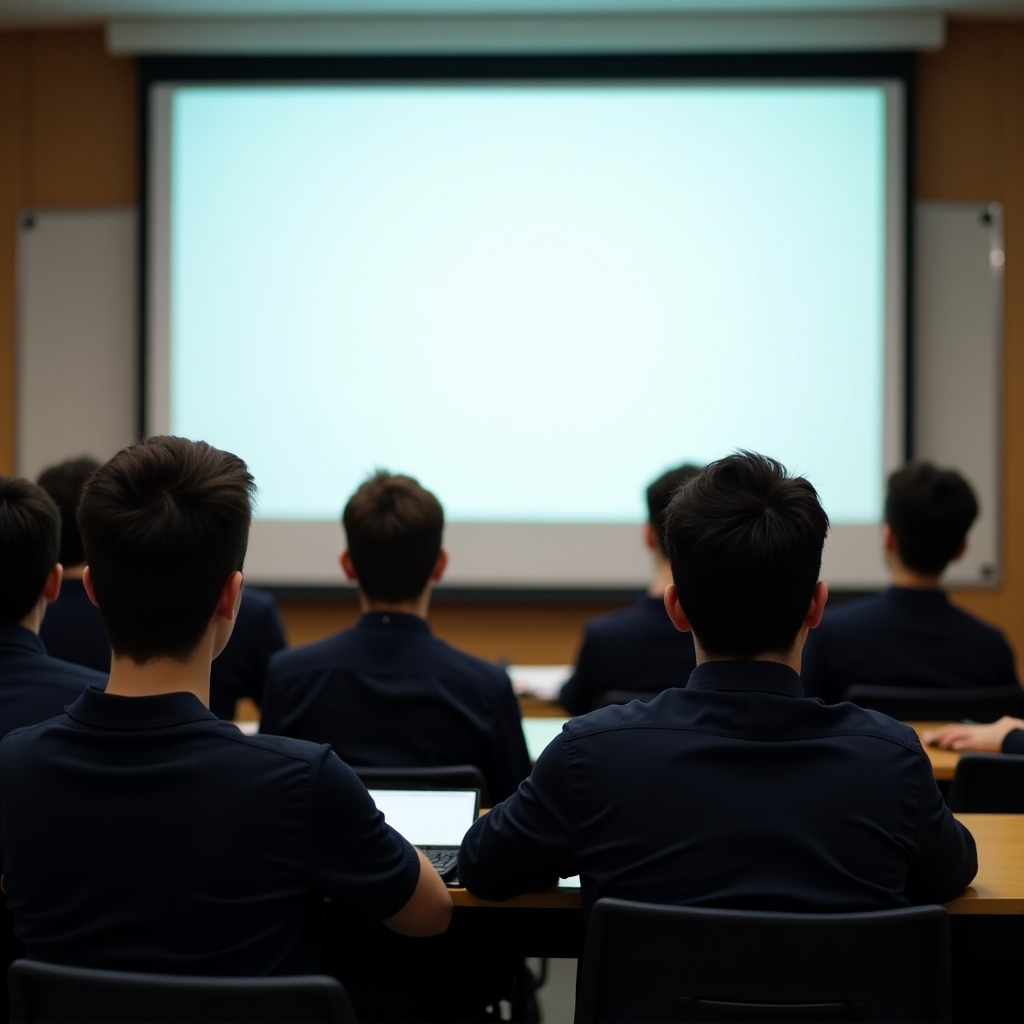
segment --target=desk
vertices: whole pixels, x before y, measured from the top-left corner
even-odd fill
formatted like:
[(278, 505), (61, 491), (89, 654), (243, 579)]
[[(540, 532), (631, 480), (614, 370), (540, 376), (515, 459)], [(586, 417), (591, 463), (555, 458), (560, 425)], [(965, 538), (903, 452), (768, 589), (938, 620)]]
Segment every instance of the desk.
[[(978, 849), (979, 871), (975, 882), (958, 898), (945, 905), (950, 914), (981, 915), (1024, 915), (1024, 815), (959, 814), (955, 816), (974, 834)], [(455, 888), (450, 891), (456, 907), (500, 907), (553, 910), (580, 910), (579, 890), (558, 889), (521, 895), (500, 903), (480, 899), (463, 888)]]

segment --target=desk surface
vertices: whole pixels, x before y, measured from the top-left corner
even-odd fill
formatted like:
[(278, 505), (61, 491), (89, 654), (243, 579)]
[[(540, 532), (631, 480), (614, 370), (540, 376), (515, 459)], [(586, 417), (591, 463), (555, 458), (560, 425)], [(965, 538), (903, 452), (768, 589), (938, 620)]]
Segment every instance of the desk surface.
[[(1024, 815), (959, 814), (955, 816), (974, 834), (978, 849), (979, 871), (976, 880), (961, 896), (945, 905), (951, 914), (989, 915), (994, 914), (1024, 914)], [(502, 903), (493, 903), (474, 896), (464, 889), (451, 889), (455, 906), (501, 907), (578, 910), (580, 906), (579, 891), (563, 889), (521, 895)]]

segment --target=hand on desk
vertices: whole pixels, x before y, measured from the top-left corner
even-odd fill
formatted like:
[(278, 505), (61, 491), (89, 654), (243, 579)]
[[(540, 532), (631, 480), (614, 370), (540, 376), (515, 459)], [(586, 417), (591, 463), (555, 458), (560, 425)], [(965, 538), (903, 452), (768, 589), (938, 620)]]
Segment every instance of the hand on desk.
[(982, 725), (953, 723), (922, 734), (922, 739), (925, 743), (952, 750), (1001, 751), (1003, 742), (1009, 732), (1015, 729), (1024, 729), (1024, 720), (1008, 716), (1004, 716), (996, 722)]

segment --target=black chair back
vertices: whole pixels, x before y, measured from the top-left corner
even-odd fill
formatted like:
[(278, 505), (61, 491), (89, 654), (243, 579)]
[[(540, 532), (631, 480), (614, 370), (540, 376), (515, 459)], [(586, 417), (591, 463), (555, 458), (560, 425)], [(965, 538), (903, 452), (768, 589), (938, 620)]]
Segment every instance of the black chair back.
[(959, 758), (950, 787), (947, 801), (951, 810), (955, 812), (978, 813), (1024, 813), (1024, 755), (966, 753)]
[(783, 913), (665, 906), (605, 898), (597, 901), (591, 915), (579, 980), (575, 1019), (578, 1024), (618, 1021), (672, 1022), (753, 1021), (948, 1021), (950, 1017), (949, 914), (940, 906), (845, 914)]
[(353, 766), (353, 770), (368, 789), (477, 789), (480, 793), (480, 804), (484, 807), (491, 807), (490, 797), (481, 769), (472, 765), (454, 765), (448, 766), (413, 767), (383, 767)]
[(19, 958), (8, 969), (12, 1022), (28, 1024), (91, 1024), (95, 1022), (150, 1024), (186, 1021), (197, 1024), (279, 1024), (283, 1022), (352, 1022), (356, 1020), (344, 987), (334, 978), (318, 975), (285, 977), (229, 978), (153, 974), (65, 967)]
[(981, 722), (991, 722), (1005, 715), (1020, 715), (1024, 704), (1024, 693), (1017, 686), (945, 688), (895, 687), (891, 686), (858, 684), (847, 688), (843, 694), (843, 699), (868, 709), (879, 711), (901, 721), (952, 721), (971, 720)]

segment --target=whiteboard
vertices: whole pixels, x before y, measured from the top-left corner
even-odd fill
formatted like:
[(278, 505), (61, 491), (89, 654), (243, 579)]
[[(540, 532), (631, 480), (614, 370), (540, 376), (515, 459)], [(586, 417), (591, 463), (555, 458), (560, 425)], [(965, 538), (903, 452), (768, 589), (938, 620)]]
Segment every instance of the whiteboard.
[(19, 474), (34, 479), (42, 468), (70, 457), (88, 455), (103, 460), (138, 437), (139, 363), (137, 339), (137, 214), (133, 208), (83, 210), (30, 210), (20, 214), (18, 231), (16, 468)]
[(948, 569), (944, 582), (954, 586), (997, 585), (1001, 580), (1002, 447), (1003, 217), (1001, 205), (993, 203), (919, 203), (915, 207), (915, 342), (912, 364), (913, 452), (916, 457), (960, 470), (979, 494), (980, 514), (969, 536), (966, 555)]
[[(27, 210), (18, 218), (17, 472), (33, 479), (44, 466), (83, 453), (103, 459), (138, 436), (140, 392), (137, 311), (137, 212), (133, 209)], [(967, 555), (949, 571), (947, 582), (959, 586), (994, 586), (1000, 582), (1003, 250), (1002, 209), (991, 203), (917, 203), (915, 209), (914, 339), (911, 383), (913, 455), (962, 470), (977, 490), (982, 512), (970, 536)]]

